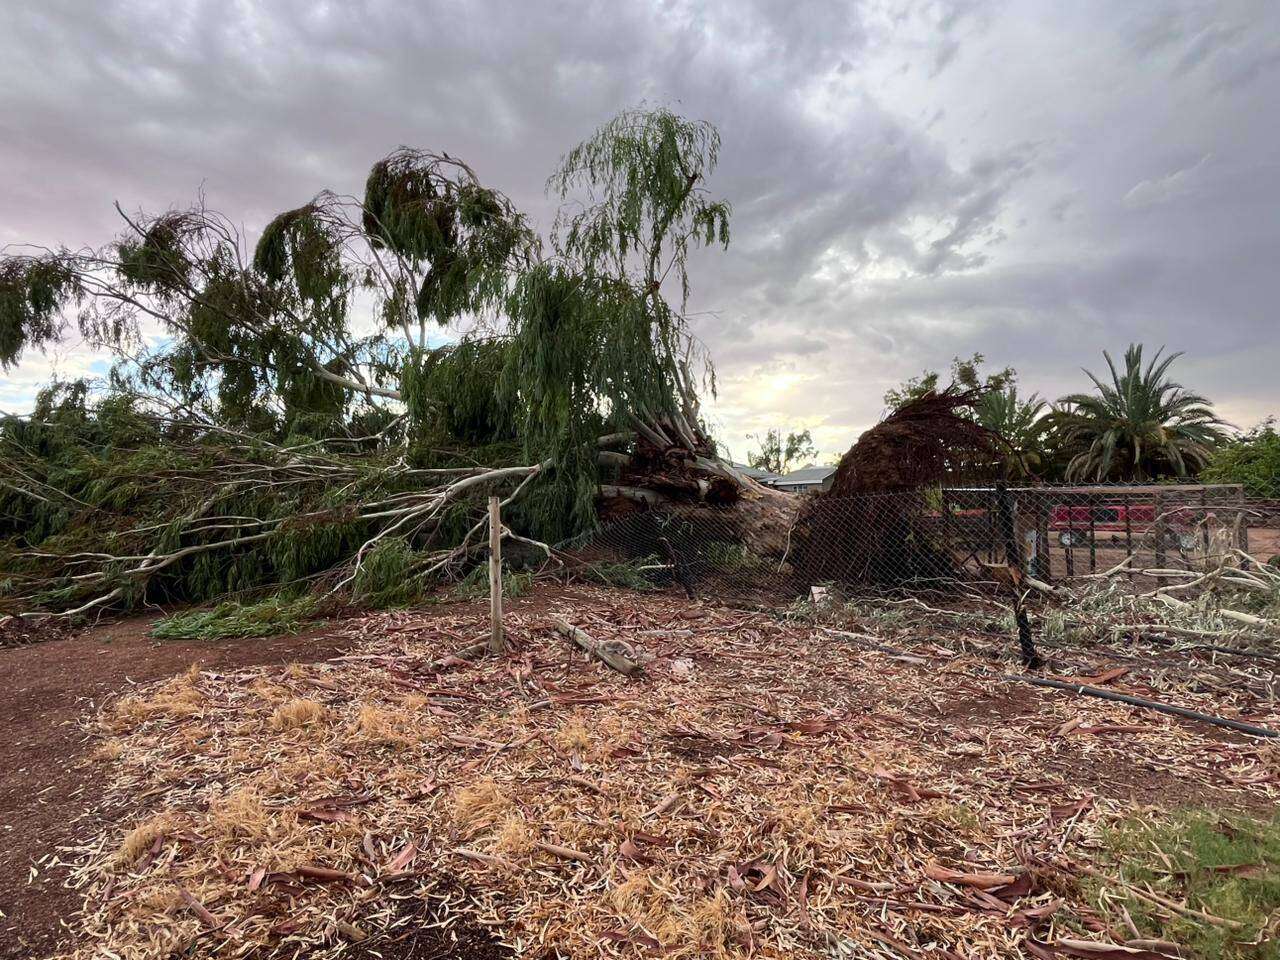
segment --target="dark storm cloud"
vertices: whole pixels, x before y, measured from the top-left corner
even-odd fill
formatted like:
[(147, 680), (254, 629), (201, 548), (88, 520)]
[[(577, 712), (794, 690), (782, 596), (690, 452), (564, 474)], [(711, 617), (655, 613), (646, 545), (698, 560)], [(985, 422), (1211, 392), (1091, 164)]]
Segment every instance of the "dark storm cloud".
[[(1280, 54), (1280, 15), (1270, 2), (1089, 3), (879, 0), (867, 3), (655, 0), (648, 3), (304, 2), (10, 3), (0, 38), (0, 242), (101, 243), (117, 227), (110, 201), (153, 210), (190, 202), (197, 190), (250, 230), (323, 188), (358, 193), (371, 162), (402, 142), (464, 157), (486, 182), (505, 190), (545, 228), (554, 214), (541, 186), (562, 152), (618, 110), (647, 100), (716, 122), (723, 137), (722, 165), (711, 188), (735, 204), (731, 250), (697, 255), (694, 325), (719, 365), (723, 390), (713, 407), (729, 438), (788, 422), (812, 427), (828, 450), (843, 445), (879, 411), (881, 393), (896, 380), (975, 349), (1022, 369), (1027, 388), (1053, 394), (1078, 385), (1077, 367), (1134, 337), (1192, 350), (1187, 377), (1245, 419), (1277, 405), (1261, 371), (1280, 360), (1275, 327), (1279, 135), (1269, 121)], [(0, 408), (19, 406), (50, 367), (36, 356), (0, 390)], [(75, 373), (89, 361), (72, 350), (60, 368)]]

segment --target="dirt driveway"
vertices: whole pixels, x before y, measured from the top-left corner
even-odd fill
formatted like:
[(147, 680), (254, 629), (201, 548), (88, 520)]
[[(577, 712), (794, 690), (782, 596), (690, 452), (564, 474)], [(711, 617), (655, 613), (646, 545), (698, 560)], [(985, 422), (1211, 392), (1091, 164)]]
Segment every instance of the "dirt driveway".
[(99, 793), (100, 773), (89, 755), (81, 725), (97, 703), (134, 683), (171, 676), (195, 664), (212, 669), (264, 664), (313, 661), (335, 655), (344, 643), (319, 627), (295, 636), (217, 642), (154, 640), (147, 635), (154, 617), (142, 617), (98, 627), (67, 638), (0, 650), (0, 829), (0, 960), (30, 960), (50, 954), (63, 938), (63, 927), (79, 908), (79, 895), (62, 887), (65, 875), (60, 869), (41, 865), (58, 846), (87, 831), (81, 819)]

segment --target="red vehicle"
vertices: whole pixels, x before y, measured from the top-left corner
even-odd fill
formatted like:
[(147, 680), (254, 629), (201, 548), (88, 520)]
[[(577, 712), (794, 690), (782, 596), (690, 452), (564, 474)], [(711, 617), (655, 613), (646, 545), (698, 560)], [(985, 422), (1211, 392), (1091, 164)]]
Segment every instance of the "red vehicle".
[[(1050, 516), (1050, 529), (1056, 532), (1059, 544), (1064, 547), (1080, 547), (1102, 539), (1119, 542), (1128, 537), (1139, 539), (1150, 533), (1156, 526), (1158, 520), (1155, 504), (1133, 504), (1114, 503), (1086, 505), (1057, 505), (1052, 508)], [(1164, 546), (1180, 550), (1189, 550), (1195, 547), (1195, 537), (1187, 507), (1164, 511), (1161, 534)]]

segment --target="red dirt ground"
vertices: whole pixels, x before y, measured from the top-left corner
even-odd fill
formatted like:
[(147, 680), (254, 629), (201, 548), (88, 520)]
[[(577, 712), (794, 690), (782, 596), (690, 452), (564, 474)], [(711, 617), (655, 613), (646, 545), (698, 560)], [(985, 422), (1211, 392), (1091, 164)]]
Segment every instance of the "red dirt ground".
[[(50, 955), (66, 937), (66, 928), (80, 908), (79, 893), (64, 888), (65, 873), (57, 867), (35, 866), (60, 846), (94, 833), (97, 825), (119, 819), (123, 811), (96, 811), (89, 820), (85, 814), (98, 798), (104, 772), (90, 757), (81, 724), (109, 697), (127, 689), (131, 683), (147, 682), (178, 674), (195, 663), (213, 669), (323, 660), (340, 653), (349, 641), (333, 636), (334, 627), (321, 625), (295, 636), (215, 642), (153, 640), (148, 634), (154, 616), (99, 626), (67, 637), (0, 650), (0, 726), (0, 960), (33, 960)], [(399, 940), (373, 942), (351, 956), (406, 960), (452, 957), (484, 960), (511, 956), (482, 929), (463, 925), (448, 931), (414, 928)], [(1100, 793), (1131, 798), (1138, 802), (1217, 800), (1156, 771), (1131, 766), (1099, 767), (1094, 759), (1061, 772), (1086, 779)], [(1003, 724), (1024, 714), (1035, 714), (1040, 695), (1018, 689), (952, 704), (946, 717), (951, 724), (981, 728)], [(543, 591), (508, 605), (530, 613), (544, 606), (554, 591)], [(557, 587), (553, 595), (563, 598), (573, 594)], [(443, 613), (457, 610), (450, 604), (435, 608)]]
[(70, 637), (0, 651), (0, 772), (0, 960), (30, 960), (50, 954), (64, 937), (63, 925), (79, 910), (79, 894), (64, 888), (62, 870), (41, 868), (32, 880), (33, 863), (86, 830), (77, 822), (97, 793), (101, 775), (86, 754), (85, 737), (79, 725), (104, 698), (134, 683), (172, 676), (197, 663), (210, 669), (322, 659), (340, 653), (339, 642), (321, 627), (293, 636), (216, 642), (154, 640), (147, 635), (154, 617), (143, 617), (98, 627)]
[[(81, 725), (108, 698), (133, 684), (171, 677), (195, 665), (215, 669), (324, 660), (340, 653), (350, 644), (322, 623), (293, 636), (215, 641), (159, 641), (148, 636), (157, 614), (92, 627), (69, 635), (63, 627), (10, 631), (0, 649), (0, 713), (0, 960), (33, 960), (52, 954), (67, 938), (66, 926), (81, 908), (80, 894), (64, 887), (65, 870), (35, 865), (62, 846), (93, 831), (93, 825), (116, 819), (124, 812), (97, 810), (87, 819), (98, 793), (102, 777), (90, 755)], [(395, 960), (462, 957), (484, 960), (509, 956), (483, 929), (461, 926), (448, 931), (421, 927), (408, 939), (381, 940), (351, 954)], [(530, 611), (545, 605), (545, 596), (539, 595), (508, 602), (508, 608)], [(435, 608), (443, 612), (456, 606), (448, 602)]]

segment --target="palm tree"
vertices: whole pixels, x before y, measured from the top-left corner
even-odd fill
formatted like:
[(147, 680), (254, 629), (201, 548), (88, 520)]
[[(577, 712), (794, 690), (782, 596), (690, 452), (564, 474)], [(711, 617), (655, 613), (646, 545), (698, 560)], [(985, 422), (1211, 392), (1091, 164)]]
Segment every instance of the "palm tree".
[(1024, 400), (1020, 399), (1015, 385), (1011, 384), (1004, 388), (987, 391), (978, 401), (974, 411), (975, 419), (983, 426), (1000, 435), (1011, 447), (1010, 470), (1014, 476), (1030, 476), (1036, 473), (1043, 464), (1043, 443), (1048, 425), (1043, 413), (1049, 405), (1035, 393)]
[(1144, 368), (1141, 344), (1130, 344), (1125, 354), (1123, 371), (1118, 371), (1109, 353), (1103, 351), (1111, 374), (1110, 384), (1086, 370), (1097, 389), (1097, 394), (1075, 393), (1062, 398), (1053, 416), (1062, 442), (1074, 453), (1065, 471), (1068, 480), (1147, 480), (1170, 474), (1183, 478), (1202, 469), (1214, 448), (1226, 438), (1225, 423), (1215, 415), (1207, 399), (1166, 378), (1170, 365), (1183, 354), (1175, 352), (1162, 359), (1162, 347)]

